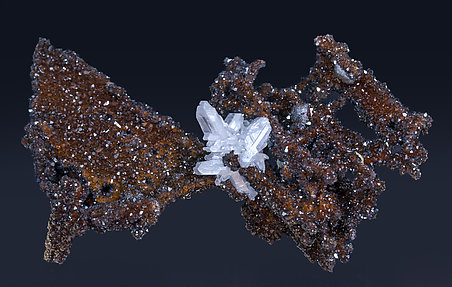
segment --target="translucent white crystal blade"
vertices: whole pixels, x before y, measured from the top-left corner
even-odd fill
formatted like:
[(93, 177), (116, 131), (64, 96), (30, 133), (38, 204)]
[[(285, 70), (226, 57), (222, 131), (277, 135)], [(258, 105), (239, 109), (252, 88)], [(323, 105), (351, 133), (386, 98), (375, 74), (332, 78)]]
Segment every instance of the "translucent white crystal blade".
[(265, 160), (269, 158), (266, 154), (262, 153), (259, 153), (255, 155), (252, 160), (254, 166), (255, 166), (260, 170), (263, 172), (265, 172)]
[(254, 150), (248, 150), (248, 149), (243, 152), (239, 154), (239, 158), (238, 158), (240, 166), (246, 168), (252, 165), (252, 157), (258, 153), (257, 150), (253, 149)]
[(247, 194), (248, 197), (252, 200), (254, 200), (257, 193), (249, 184), (247, 181), (245, 181), (238, 171), (232, 171), (230, 175), (230, 180), (232, 184), (236, 189), (238, 192)]
[(197, 108), (196, 113), (196, 117), (204, 134), (203, 140), (213, 140), (224, 137), (227, 137), (229, 133), (223, 120), (214, 108), (206, 101), (201, 101)]
[(221, 160), (223, 156), (223, 154), (221, 153), (217, 153), (213, 152), (211, 153), (210, 153), (203, 158), (206, 160)]
[[(252, 121), (246, 129), (246, 133), (244, 136), (244, 149), (246, 150), (239, 155), (239, 162), (242, 167), (247, 167), (251, 165), (258, 165), (253, 162), (253, 158), (267, 145), (268, 138), (271, 131), (271, 127), (269, 122), (267, 118), (261, 117)], [(262, 166), (260, 163), (259, 166)]]
[(262, 150), (267, 144), (268, 138), (271, 131), (271, 127), (268, 119), (263, 117), (255, 119), (247, 128), (247, 133), (245, 139), (245, 149), (255, 149), (258, 151)]
[(230, 151), (234, 150), (238, 143), (238, 142), (237, 138), (231, 137), (224, 139), (218, 139), (215, 141), (209, 141), (207, 148), (205, 148), (206, 151), (225, 154), (230, 152)]
[(219, 174), (222, 170), (226, 169), (221, 159), (213, 159), (211, 160), (199, 162), (197, 163), (194, 169), (194, 173), (198, 175), (215, 175)]
[(236, 133), (238, 133), (243, 126), (244, 119), (243, 114), (239, 113), (231, 113), (226, 117), (225, 121), (229, 128)]
[(218, 174), (216, 179), (215, 182), (216, 185), (220, 185), (221, 182), (229, 180), (231, 176), (231, 171), (229, 167), (225, 167), (227, 168), (223, 170)]

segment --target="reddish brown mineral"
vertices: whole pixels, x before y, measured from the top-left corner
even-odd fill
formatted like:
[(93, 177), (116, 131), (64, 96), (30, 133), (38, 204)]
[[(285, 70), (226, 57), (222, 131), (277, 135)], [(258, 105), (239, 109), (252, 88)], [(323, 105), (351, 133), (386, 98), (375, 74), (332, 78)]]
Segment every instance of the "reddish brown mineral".
[[(371, 70), (363, 70), (361, 63), (348, 57), (348, 45), (335, 42), (331, 35), (316, 37), (317, 59), (308, 76), (295, 86), (283, 89), (273, 88), (269, 83), (254, 88), (253, 82), (264, 62), (260, 60), (247, 64), (239, 58), (225, 60), (226, 68), (213, 83), (211, 105), (224, 117), (229, 113), (243, 113), (248, 121), (257, 117), (268, 117), (272, 128), (268, 147), (263, 151), (270, 157), (264, 173), (253, 167), (241, 168), (233, 152), (223, 158), (225, 164), (242, 175), (258, 193), (254, 201), (239, 193), (228, 183), (220, 185), (233, 199), (245, 201), (242, 211), (248, 230), (271, 243), (287, 233), (312, 262), (316, 262), (324, 269), (332, 271), (336, 260), (346, 262), (349, 258), (358, 223), (363, 219), (374, 218), (377, 212), (376, 199), (385, 187), (372, 168), (383, 164), (418, 179), (420, 175), (419, 165), (427, 159), (427, 153), (418, 140), (421, 133), (426, 133), (432, 122), (431, 116), (410, 111), (394, 98), (386, 86), (375, 79)], [(214, 186), (215, 177), (195, 175), (193, 169), (196, 163), (204, 158), (203, 144), (191, 134), (186, 133), (169, 117), (160, 115), (147, 106), (129, 99), (124, 89), (110, 82), (109, 78), (88, 65), (74, 53), (53, 48), (47, 40), (41, 39), (36, 48), (31, 74), (34, 92), (30, 105), (31, 121), (27, 126), (23, 144), (33, 152), (38, 182), (52, 202), (44, 260), (63, 263), (70, 251), (72, 239), (88, 230), (103, 231), (130, 229), (135, 238), (140, 239), (156, 221), (168, 203)], [(334, 114), (347, 103), (351, 101), (361, 119), (378, 134), (375, 140), (366, 140), (358, 133), (343, 127)]]

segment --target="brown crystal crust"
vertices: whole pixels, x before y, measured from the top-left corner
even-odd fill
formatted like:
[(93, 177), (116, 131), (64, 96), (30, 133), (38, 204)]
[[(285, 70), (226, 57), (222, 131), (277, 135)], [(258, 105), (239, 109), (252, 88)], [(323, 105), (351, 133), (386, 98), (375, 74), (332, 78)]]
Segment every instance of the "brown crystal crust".
[(193, 167), (204, 154), (200, 141), (184, 131), (169, 117), (160, 115), (149, 107), (131, 100), (123, 89), (112, 83), (109, 78), (90, 66), (74, 53), (53, 48), (48, 40), (40, 39), (35, 51), (31, 74), (34, 93), (30, 101), (31, 121), (26, 127), (26, 135), (23, 141), (24, 145), (32, 150), (35, 160), (35, 168), (41, 188), (51, 200), (51, 211), (46, 242), (45, 260), (62, 263), (69, 253), (72, 239), (88, 230), (103, 232), (114, 230), (130, 229), (135, 238), (140, 239), (156, 221), (166, 205), (179, 198), (212, 186), (214, 178), (193, 175)]
[[(225, 60), (226, 68), (211, 85), (212, 98), (210, 102), (224, 118), (230, 112), (242, 112), (248, 120), (258, 117), (268, 117), (273, 129), (268, 147), (264, 150), (270, 157), (264, 174), (254, 167), (241, 168), (234, 154), (224, 156), (224, 163), (240, 173), (258, 193), (254, 201), (239, 193), (228, 183), (220, 185), (236, 200), (245, 200), (242, 212), (248, 229), (271, 244), (285, 234), (290, 236), (309, 259), (331, 272), (337, 259), (345, 263), (349, 258), (358, 223), (362, 220), (374, 218), (377, 212), (376, 197), (386, 188), (373, 171), (374, 166), (384, 165), (410, 175), (417, 180), (420, 176), (419, 165), (427, 159), (427, 152), (419, 142), (419, 134), (426, 133), (432, 122), (431, 116), (410, 111), (394, 98), (386, 86), (378, 81), (370, 70), (363, 70), (361, 63), (349, 57), (347, 44), (335, 42), (331, 35), (316, 37), (317, 59), (308, 76), (291, 88), (277, 89), (266, 83), (256, 88), (253, 84), (259, 70), (266, 64), (260, 60), (247, 64), (239, 58)], [(38, 181), (51, 200), (51, 209), (45, 255), (45, 260), (62, 263), (69, 253), (72, 239), (88, 230), (103, 231), (129, 229), (136, 238), (141, 238), (158, 217), (166, 205), (178, 198), (213, 187), (214, 177), (193, 175), (193, 166), (205, 156), (201, 143), (191, 135), (186, 133), (170, 118), (159, 115), (147, 106), (131, 100), (122, 88), (115, 86), (107, 77), (88, 65), (74, 53), (53, 48), (47, 40), (41, 38), (36, 49), (31, 73), (35, 95), (31, 98), (31, 122), (27, 126), (23, 144), (33, 151)], [(376, 139), (369, 140), (343, 126), (334, 114), (348, 102), (352, 103), (361, 119), (376, 132)]]

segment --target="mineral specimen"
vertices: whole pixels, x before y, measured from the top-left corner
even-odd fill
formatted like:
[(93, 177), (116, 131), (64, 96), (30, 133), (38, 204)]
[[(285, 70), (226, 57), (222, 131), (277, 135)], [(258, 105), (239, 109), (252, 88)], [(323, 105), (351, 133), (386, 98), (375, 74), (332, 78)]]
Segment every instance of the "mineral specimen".
[[(89, 230), (100, 232), (128, 229), (139, 240), (157, 220), (166, 206), (175, 200), (220, 185), (234, 200), (244, 200), (242, 211), (248, 230), (271, 244), (285, 234), (292, 238), (308, 259), (331, 272), (336, 261), (346, 262), (349, 258), (358, 223), (362, 220), (374, 218), (377, 212), (376, 198), (386, 188), (373, 170), (375, 166), (384, 165), (418, 179), (421, 175), (419, 167), (427, 158), (427, 152), (417, 138), (426, 133), (432, 122), (430, 115), (410, 111), (394, 98), (387, 87), (376, 79), (371, 71), (362, 67), (361, 63), (348, 57), (348, 45), (335, 41), (331, 35), (316, 37), (317, 58), (307, 77), (292, 87), (277, 90), (268, 83), (255, 88), (253, 84), (259, 70), (266, 64), (260, 60), (248, 64), (239, 58), (225, 60), (226, 70), (221, 72), (211, 87), (212, 99), (208, 102), (201, 102), (196, 114), (208, 146), (186, 132), (169, 117), (160, 115), (149, 107), (130, 99), (123, 88), (116, 86), (109, 78), (90, 66), (74, 53), (53, 48), (48, 40), (40, 39), (35, 50), (31, 74), (34, 93), (30, 102), (30, 120), (22, 143), (33, 152), (39, 185), (50, 199), (51, 208), (44, 260), (61, 263), (68, 257), (73, 239)], [(343, 127), (335, 113), (350, 101), (360, 117), (378, 136), (369, 141), (356, 132)]]

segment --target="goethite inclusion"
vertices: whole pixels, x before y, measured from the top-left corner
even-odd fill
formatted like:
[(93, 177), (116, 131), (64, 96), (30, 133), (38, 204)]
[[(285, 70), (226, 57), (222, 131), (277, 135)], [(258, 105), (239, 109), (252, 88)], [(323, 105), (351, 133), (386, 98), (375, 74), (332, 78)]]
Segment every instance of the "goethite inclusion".
[(205, 156), (205, 161), (198, 162), (194, 169), (195, 174), (202, 175), (217, 175), (216, 186), (221, 182), (229, 179), (238, 192), (246, 194), (253, 201), (257, 193), (243, 177), (237, 171), (233, 171), (223, 163), (223, 156), (231, 152), (238, 156), (238, 162), (243, 169), (252, 166), (257, 167), (260, 171), (265, 172), (265, 159), (269, 159), (267, 155), (261, 152), (267, 145), (268, 138), (271, 131), (271, 127), (268, 119), (264, 117), (260, 117), (255, 119), (250, 123), (244, 119), (244, 115), (240, 113), (230, 113), (224, 121), (212, 106), (206, 101), (201, 101), (196, 112), (196, 117), (204, 134), (203, 139), (208, 141), (205, 150), (211, 153)]
[[(183, 131), (171, 117), (161, 115), (146, 105), (133, 101), (124, 90), (72, 52), (53, 48), (48, 40), (40, 39), (34, 54), (31, 74), (34, 93), (30, 101), (30, 120), (22, 143), (33, 152), (38, 183), (50, 200), (51, 208), (44, 259), (62, 264), (70, 252), (72, 240), (90, 230), (101, 232), (129, 229), (135, 238), (141, 239), (155, 223), (166, 206), (177, 199), (218, 186), (236, 200), (244, 201), (242, 212), (248, 230), (272, 244), (284, 234), (292, 238), (308, 259), (331, 272), (337, 260), (347, 262), (350, 256), (358, 222), (374, 218), (377, 212), (376, 198), (386, 187), (373, 170), (377, 166), (386, 166), (418, 179), (421, 175), (419, 165), (427, 160), (427, 152), (419, 141), (419, 135), (427, 133), (432, 121), (430, 115), (411, 111), (400, 103), (383, 83), (377, 80), (370, 69), (364, 69), (361, 63), (349, 57), (347, 44), (335, 42), (331, 35), (316, 37), (317, 58), (308, 75), (289, 88), (278, 89), (269, 84), (253, 86), (258, 70), (266, 65), (261, 59), (249, 64), (238, 58), (225, 60), (226, 69), (217, 77), (211, 87), (212, 99), (199, 104), (196, 115), (207, 142), (205, 146), (194, 136)], [(335, 115), (347, 103), (352, 103), (359, 116), (376, 134), (376, 139), (366, 139), (357, 132), (344, 128)]]

